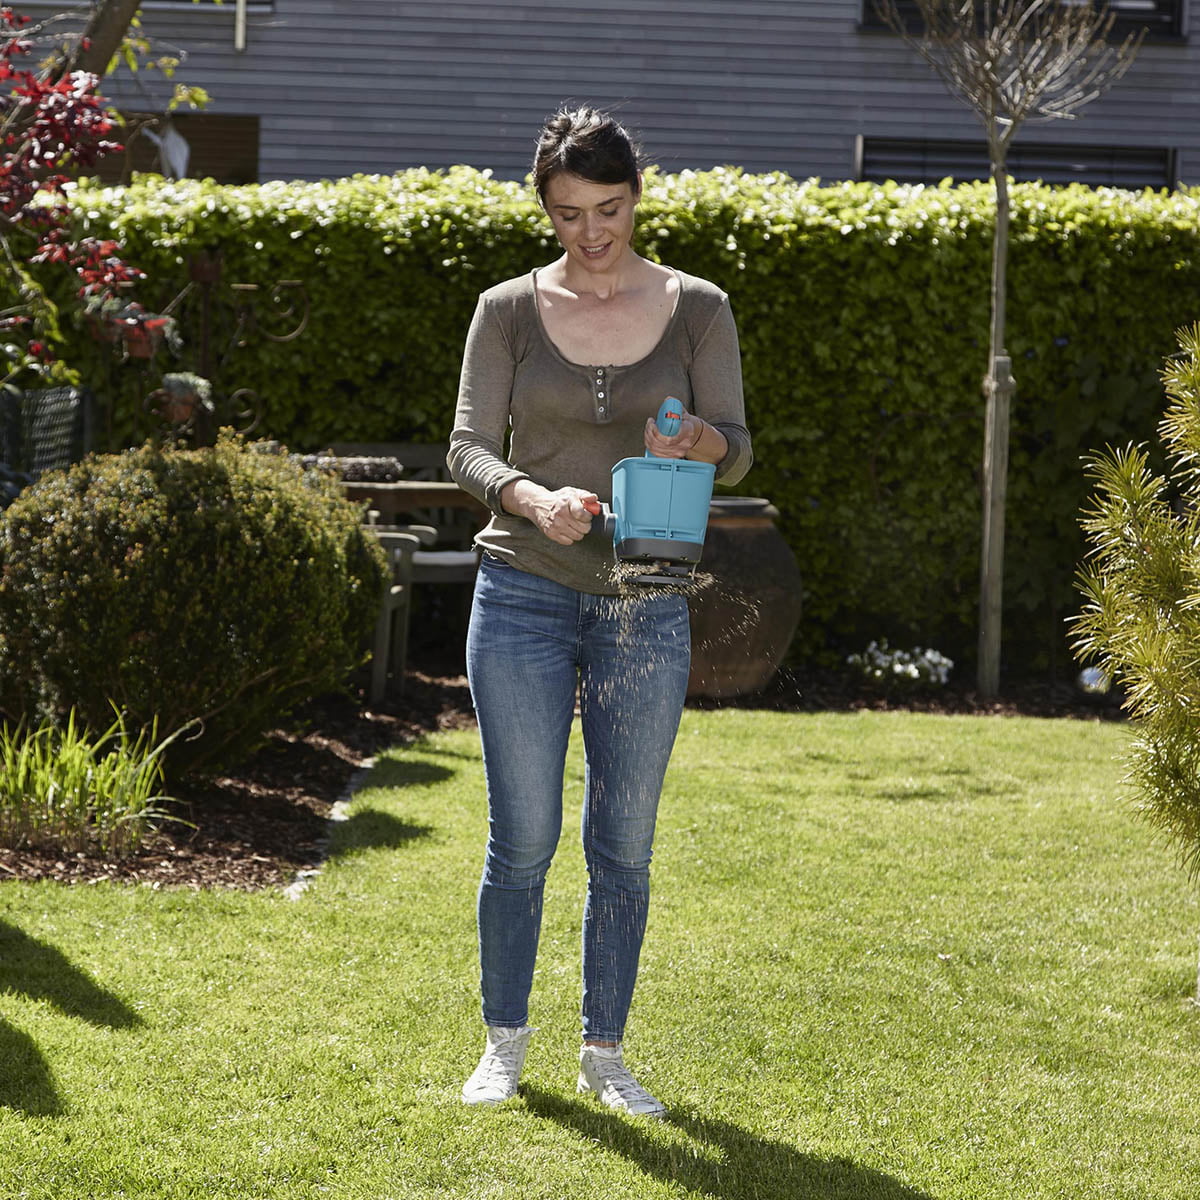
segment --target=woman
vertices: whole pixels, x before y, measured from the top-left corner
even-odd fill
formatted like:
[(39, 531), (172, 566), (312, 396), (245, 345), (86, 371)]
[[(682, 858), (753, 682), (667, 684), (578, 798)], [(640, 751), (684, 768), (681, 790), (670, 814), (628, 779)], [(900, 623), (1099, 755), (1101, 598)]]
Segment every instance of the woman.
[[(611, 500), (611, 466), (643, 452), (715, 463), (717, 481), (736, 484), (750, 466), (736, 330), (726, 296), (713, 285), (642, 258), (631, 245), (642, 182), (638, 150), (624, 129), (608, 115), (587, 108), (555, 114), (541, 131), (533, 167), (534, 184), (563, 251), (557, 261), (482, 293), (468, 334), (448, 463), (454, 478), (495, 513), (476, 541), (483, 551), (467, 639), (468, 675), (480, 729), (489, 807), (489, 837), (478, 908), (485, 1052), (462, 1092), (466, 1103), (495, 1104), (515, 1095), (530, 1036), (528, 1006), (540, 926), (543, 884), (561, 832), (563, 768), (577, 696), (587, 762), (582, 837), (589, 872), (583, 927), (583, 1035), (578, 1086), (611, 1107), (654, 1117), (665, 1111), (625, 1067), (621, 1046), (646, 922), (651, 851), (658, 798), (685, 698), (690, 654), (686, 598), (676, 591), (622, 586), (614, 576), (612, 543), (591, 525), (599, 501)], [(676, 396), (689, 410), (674, 437), (660, 434), (653, 417), (665, 397)]]

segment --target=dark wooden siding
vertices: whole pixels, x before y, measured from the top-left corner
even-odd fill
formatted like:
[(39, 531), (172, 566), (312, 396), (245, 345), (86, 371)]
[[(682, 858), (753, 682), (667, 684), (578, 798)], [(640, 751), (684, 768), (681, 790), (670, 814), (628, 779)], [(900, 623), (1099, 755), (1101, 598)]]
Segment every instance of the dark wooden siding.
[[(735, 163), (748, 169), (836, 179), (853, 176), (856, 137), (971, 139), (980, 133), (973, 116), (896, 37), (862, 27), (862, 0), (620, 0), (605, 6), (579, 0), (544, 0), (538, 3), (406, 3), (389, 0), (283, 0), (250, 6), (246, 52), (233, 51), (233, 5), (161, 5), (149, 0), (143, 13), (146, 31), (189, 52), (177, 77), (209, 89), (213, 112), (260, 117), (260, 178), (314, 178), (466, 163), (509, 177), (524, 176), (539, 122), (562, 100), (588, 101), (614, 108), (642, 136), (653, 158), (667, 171)], [(1200, 183), (1200, 52), (1186, 39), (1146, 44), (1128, 77), (1074, 121), (1026, 127), (1022, 141), (1158, 147), (1172, 151), (1182, 179)], [(140, 82), (109, 80), (109, 89), (120, 104), (145, 110), (148, 93), (166, 98), (171, 86), (144, 74)]]

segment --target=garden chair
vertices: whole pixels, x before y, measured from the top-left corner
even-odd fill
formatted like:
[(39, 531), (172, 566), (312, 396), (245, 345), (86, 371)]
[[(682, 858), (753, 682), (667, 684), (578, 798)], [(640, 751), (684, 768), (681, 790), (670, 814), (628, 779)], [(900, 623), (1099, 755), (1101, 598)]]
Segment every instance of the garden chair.
[(385, 581), (373, 636), (368, 697), (371, 703), (381, 703), (390, 690), (397, 695), (402, 694), (407, 653), (412, 596), (414, 555), (422, 545), (430, 545), (436, 538), (436, 529), (426, 526), (388, 527), (376, 525), (371, 518), (378, 514), (368, 514), (367, 528), (377, 537), (387, 556), (389, 569)]
[[(452, 507), (421, 507), (406, 514), (434, 533), (433, 539), (425, 539), (412, 555), (410, 584), (459, 585), (462, 589), (461, 603), (456, 600), (464, 626), (481, 553), (472, 546), (473, 535), (482, 522), (481, 513), (460, 503)], [(446, 463), (447, 445), (416, 443), (333, 443), (328, 453), (341, 457), (392, 458), (401, 464), (405, 480), (449, 483), (451, 478)]]
[(80, 460), (94, 445), (94, 397), (88, 389), (66, 386), (44, 389), (22, 390), (9, 386), (0, 388), (0, 462), (35, 479), (49, 470), (67, 467)]

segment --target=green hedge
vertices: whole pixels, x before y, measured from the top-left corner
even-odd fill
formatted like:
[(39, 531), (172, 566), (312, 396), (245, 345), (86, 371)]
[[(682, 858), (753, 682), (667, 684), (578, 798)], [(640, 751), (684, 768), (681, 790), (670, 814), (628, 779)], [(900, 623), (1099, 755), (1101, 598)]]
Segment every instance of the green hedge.
[[(742, 337), (749, 418), (758, 462), (740, 491), (771, 497), (806, 578), (806, 604), (795, 657), (841, 656), (885, 635), (895, 644), (932, 644), (968, 665), (974, 653), (979, 542), (979, 489), (992, 215), (988, 186), (823, 185), (725, 170), (649, 176), (639, 226), (640, 245), (651, 256), (714, 280), (730, 292)], [(231, 281), (303, 278), (313, 299), (311, 325), (300, 340), (282, 345), (258, 340), (234, 356), (224, 383), (257, 389), (268, 401), (267, 433), (303, 450), (333, 441), (444, 440), (451, 421), (463, 337), (479, 290), (555, 255), (550, 229), (524, 187), (460, 168), (329, 182), (231, 187), (143, 178), (126, 190), (81, 189), (80, 209), (92, 229), (112, 229), (151, 278), (139, 295), (162, 306), (187, 280), (186, 258), (197, 249), (221, 245)], [(1152, 439), (1162, 399), (1157, 373), (1179, 327), (1200, 315), (1199, 193), (1158, 194), (1018, 185), (1014, 190), (1008, 342), (1018, 386), (1013, 423), (1006, 591), (1006, 664), (1020, 670), (1070, 662), (1062, 622), (1078, 605), (1071, 579), (1082, 545), (1075, 520), (1085, 492), (1080, 455), (1109, 442)], [(115, 441), (136, 441), (146, 431), (128, 385), (112, 419)], [(67, 353), (114, 393), (106, 352), (82, 339)]]

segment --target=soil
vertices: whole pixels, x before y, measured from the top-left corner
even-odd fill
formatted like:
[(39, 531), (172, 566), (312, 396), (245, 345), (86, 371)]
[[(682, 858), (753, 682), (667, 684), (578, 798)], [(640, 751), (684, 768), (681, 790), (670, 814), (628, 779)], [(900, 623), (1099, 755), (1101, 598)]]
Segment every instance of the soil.
[[(460, 662), (414, 661), (401, 696), (375, 707), (367, 705), (360, 694), (322, 697), (303, 708), (235, 771), (210, 780), (175, 787), (174, 821), (164, 822), (137, 854), (119, 861), (52, 851), (0, 849), (0, 879), (49, 880), (79, 884), (113, 880), (153, 887), (257, 889), (285, 887), (321, 862), (329, 815), (376, 753), (438, 730), (473, 727), (474, 715)], [(925, 695), (890, 697), (863, 691), (840, 677), (813, 675), (799, 677), (783, 672), (762, 694), (721, 700), (701, 698), (688, 702), (695, 708), (736, 707), (799, 712), (903, 709), (911, 711), (998, 716), (1070, 717), (1091, 720), (1123, 720), (1115, 701), (1086, 698), (1072, 688), (1035, 684), (1010, 687), (1004, 699), (983, 703), (970, 691), (948, 687)]]
[(300, 872), (320, 864), (331, 810), (376, 753), (436, 730), (475, 724), (465, 676), (407, 674), (403, 695), (378, 706), (367, 706), (360, 695), (326, 696), (307, 705), (235, 771), (207, 780), (175, 785), (171, 790), (177, 802), (169, 808), (178, 821), (165, 821), (136, 854), (118, 861), (48, 850), (0, 850), (0, 879), (46, 879), (69, 883), (91, 883), (107, 879), (155, 887), (258, 889), (289, 886)]

